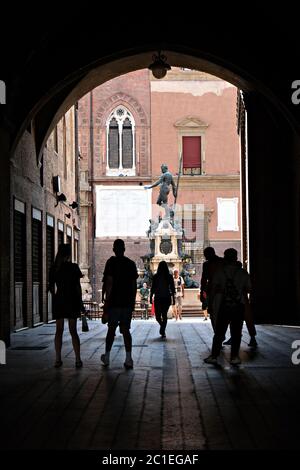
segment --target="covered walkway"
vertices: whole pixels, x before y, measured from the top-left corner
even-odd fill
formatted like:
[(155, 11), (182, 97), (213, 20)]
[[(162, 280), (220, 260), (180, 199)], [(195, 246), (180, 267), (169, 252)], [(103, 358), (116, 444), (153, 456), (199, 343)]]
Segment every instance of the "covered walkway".
[(106, 327), (97, 321), (89, 321), (89, 333), (80, 333), (84, 366), (80, 371), (75, 369), (70, 337), (66, 331), (63, 352), (63, 366), (60, 370), (53, 369), (54, 357), (53, 343), (55, 324), (46, 324), (33, 330), (25, 330), (12, 335), (12, 345), (7, 354), (7, 365), (0, 366), (0, 397), (1, 447), (11, 449), (180, 449), (284, 449), (297, 448), (299, 436), (300, 397), (300, 366), (291, 364), (292, 342), (300, 338), (300, 329), (274, 326), (258, 326), (258, 350), (254, 353), (247, 345), (249, 338), (244, 330), (241, 357), (243, 361), (241, 367), (231, 367), (229, 363), (229, 347), (224, 348), (219, 368), (204, 364), (203, 360), (208, 354), (212, 337), (210, 322), (186, 318), (181, 322), (169, 321), (166, 341), (159, 337), (157, 324), (153, 321), (134, 320), (132, 325), (134, 369), (126, 372), (123, 364), (125, 354), (121, 335), (117, 333), (111, 356), (111, 365), (107, 370), (100, 365), (100, 355), (104, 348)]

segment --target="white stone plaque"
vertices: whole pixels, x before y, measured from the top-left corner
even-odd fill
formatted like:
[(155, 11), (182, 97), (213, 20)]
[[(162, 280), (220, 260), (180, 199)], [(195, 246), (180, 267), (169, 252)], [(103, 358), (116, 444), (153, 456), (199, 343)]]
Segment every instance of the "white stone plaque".
[(149, 220), (151, 217), (151, 190), (146, 190), (141, 186), (110, 186), (96, 185), (96, 237), (120, 237), (124, 236), (141, 237), (146, 237), (146, 232), (149, 227)]
[(217, 231), (239, 231), (238, 220), (238, 198), (217, 198), (218, 214), (218, 220)]

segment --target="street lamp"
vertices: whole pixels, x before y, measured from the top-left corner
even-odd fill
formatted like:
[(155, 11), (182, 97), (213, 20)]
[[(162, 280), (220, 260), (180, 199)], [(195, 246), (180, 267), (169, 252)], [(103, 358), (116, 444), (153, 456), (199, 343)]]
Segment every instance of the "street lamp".
[(161, 54), (160, 50), (157, 54), (152, 55), (153, 63), (150, 64), (148, 68), (152, 71), (153, 76), (158, 79), (160, 79), (164, 78), (167, 73), (168, 70), (171, 70), (171, 66), (166, 62), (167, 58), (165, 55)]

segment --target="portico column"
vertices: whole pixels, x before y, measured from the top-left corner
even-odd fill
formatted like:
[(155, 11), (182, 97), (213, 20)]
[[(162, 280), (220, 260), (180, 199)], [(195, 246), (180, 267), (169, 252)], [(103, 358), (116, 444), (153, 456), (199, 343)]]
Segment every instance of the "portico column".
[(10, 186), (10, 155), (9, 151), (10, 137), (6, 129), (0, 128), (0, 172), (1, 176), (0, 195), (0, 212), (1, 216), (0, 229), (0, 310), (0, 339), (5, 342), (6, 346), (10, 346), (10, 332), (13, 325), (14, 306), (13, 299), (13, 282), (11, 266), (12, 255), (11, 251), (13, 246), (9, 238), (13, 236), (12, 225), (12, 216)]
[(299, 179), (300, 175), (299, 154), (300, 149), (299, 136), (279, 109), (258, 93), (251, 92), (245, 95), (248, 127), (248, 164), (249, 186), (249, 237), (250, 271), (252, 282), (252, 302), (256, 320), (260, 323), (300, 324), (299, 285), (299, 251), (300, 219), (299, 206), (300, 202), (299, 193)]
[(80, 244), (79, 259), (80, 268), (84, 276), (81, 282), (83, 291), (86, 289), (90, 291), (91, 287), (89, 276), (89, 213), (89, 208), (91, 204), (89, 201), (89, 192), (92, 190), (88, 182), (88, 171), (82, 171), (80, 181), (80, 216), (81, 220), (80, 229)]

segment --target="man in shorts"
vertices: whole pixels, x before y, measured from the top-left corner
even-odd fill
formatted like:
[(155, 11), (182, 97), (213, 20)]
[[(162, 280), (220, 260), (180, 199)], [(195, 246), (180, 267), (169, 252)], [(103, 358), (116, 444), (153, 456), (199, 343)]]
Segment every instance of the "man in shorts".
[(136, 281), (138, 277), (137, 269), (135, 263), (124, 255), (125, 249), (124, 240), (118, 239), (114, 241), (113, 248), (115, 255), (108, 259), (105, 266), (103, 278), (103, 287), (104, 307), (108, 314), (108, 329), (106, 339), (106, 346), (105, 353), (101, 355), (101, 361), (104, 366), (108, 366), (110, 361), (110, 352), (114, 341), (116, 328), (119, 326), (123, 336), (126, 353), (124, 365), (127, 369), (133, 369), (133, 362), (131, 353), (132, 349), (132, 338), (130, 332), (132, 313), (135, 307), (137, 287)]

